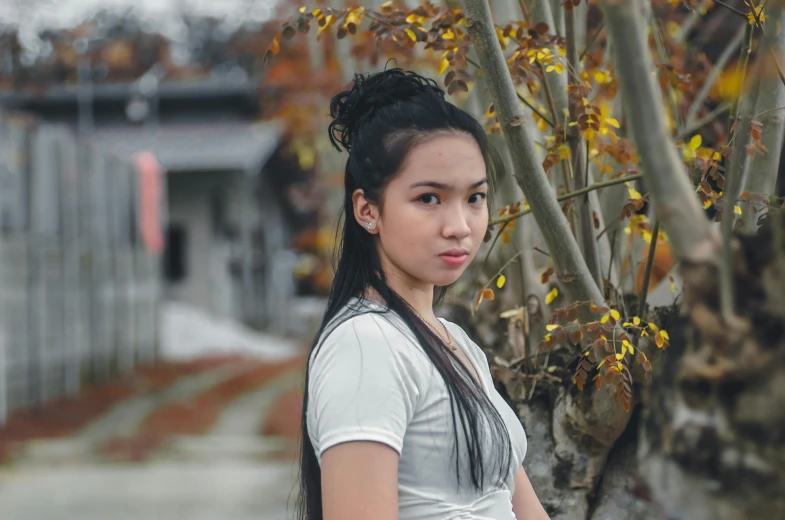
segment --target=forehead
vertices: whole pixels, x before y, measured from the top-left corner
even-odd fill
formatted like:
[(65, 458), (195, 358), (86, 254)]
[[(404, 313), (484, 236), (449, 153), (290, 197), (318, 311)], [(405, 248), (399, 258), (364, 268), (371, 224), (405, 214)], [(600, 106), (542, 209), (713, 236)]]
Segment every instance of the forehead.
[(485, 177), (486, 170), (484, 158), (475, 139), (469, 135), (456, 133), (438, 136), (428, 139), (412, 148), (409, 152), (401, 170), (396, 179), (407, 184), (424, 180), (441, 182), (459, 185), (465, 183), (473, 183)]

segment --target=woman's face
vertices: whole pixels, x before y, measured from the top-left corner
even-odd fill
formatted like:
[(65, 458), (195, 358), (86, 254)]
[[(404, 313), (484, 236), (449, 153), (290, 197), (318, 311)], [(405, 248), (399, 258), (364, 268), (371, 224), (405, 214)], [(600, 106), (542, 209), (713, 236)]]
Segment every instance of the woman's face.
[(390, 284), (402, 283), (408, 287), (445, 286), (455, 282), (475, 256), (486, 233), (488, 222), (486, 164), (477, 143), (470, 135), (455, 133), (431, 138), (413, 148), (405, 160), (401, 171), (389, 183), (384, 191), (382, 209), (376, 220), (378, 236), (378, 249), (383, 268)]

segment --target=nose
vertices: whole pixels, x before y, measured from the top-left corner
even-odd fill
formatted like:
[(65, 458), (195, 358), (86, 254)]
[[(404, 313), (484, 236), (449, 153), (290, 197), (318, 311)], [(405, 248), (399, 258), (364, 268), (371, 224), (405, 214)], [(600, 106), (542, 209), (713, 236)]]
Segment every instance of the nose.
[(471, 235), (470, 218), (470, 212), (459, 204), (454, 204), (445, 208), (442, 230), (444, 238), (463, 240)]

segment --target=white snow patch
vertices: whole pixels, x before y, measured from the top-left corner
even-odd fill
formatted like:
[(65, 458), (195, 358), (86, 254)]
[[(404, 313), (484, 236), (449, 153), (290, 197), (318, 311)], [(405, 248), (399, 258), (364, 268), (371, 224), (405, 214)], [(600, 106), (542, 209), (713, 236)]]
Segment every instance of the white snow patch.
[(296, 342), (290, 339), (258, 332), (234, 321), (218, 317), (192, 306), (174, 302), (163, 302), (161, 306), (161, 324), (160, 333), (161, 357), (168, 360), (187, 360), (203, 356), (239, 354), (274, 361), (292, 358), (302, 353)]

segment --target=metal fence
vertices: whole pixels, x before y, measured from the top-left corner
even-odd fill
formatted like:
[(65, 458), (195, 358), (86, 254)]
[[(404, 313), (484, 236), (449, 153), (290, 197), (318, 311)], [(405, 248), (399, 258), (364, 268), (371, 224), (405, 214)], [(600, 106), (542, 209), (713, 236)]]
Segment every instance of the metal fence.
[(115, 157), (77, 139), (68, 127), (40, 123), (29, 117), (0, 113), (0, 424), (4, 423), (10, 412), (23, 407), (36, 407), (54, 398), (77, 393), (83, 383), (99, 381), (130, 370), (138, 363), (156, 358), (157, 312), (160, 291), (157, 254), (148, 252), (141, 239), (139, 220), (141, 189), (137, 169), (129, 159)]

